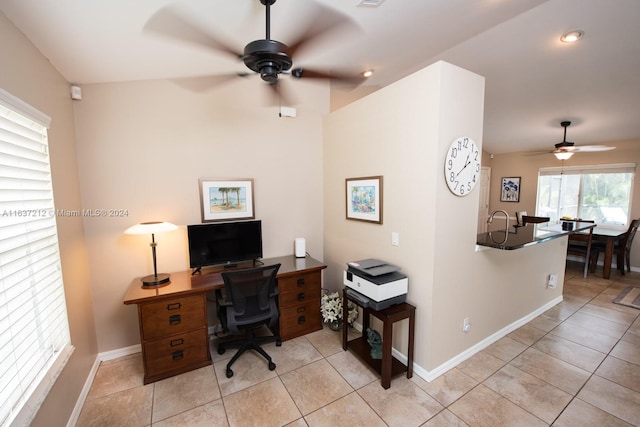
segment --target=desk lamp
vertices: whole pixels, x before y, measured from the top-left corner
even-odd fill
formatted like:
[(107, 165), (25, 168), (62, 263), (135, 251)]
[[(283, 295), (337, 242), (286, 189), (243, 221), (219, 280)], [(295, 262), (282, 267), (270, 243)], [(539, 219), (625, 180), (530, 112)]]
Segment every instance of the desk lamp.
[(170, 282), (170, 275), (165, 273), (157, 274), (156, 257), (156, 248), (157, 244), (155, 241), (155, 234), (158, 233), (170, 231), (177, 229), (176, 225), (166, 222), (146, 222), (132, 226), (125, 230), (125, 234), (152, 234), (152, 241), (150, 244), (152, 250), (154, 274), (146, 276), (141, 279), (144, 287), (151, 287)]

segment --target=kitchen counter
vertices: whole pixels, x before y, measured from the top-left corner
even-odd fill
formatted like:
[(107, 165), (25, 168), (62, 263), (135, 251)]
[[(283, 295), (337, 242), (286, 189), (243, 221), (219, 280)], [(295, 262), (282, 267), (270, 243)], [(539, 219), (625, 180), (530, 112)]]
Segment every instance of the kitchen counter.
[(545, 242), (549, 240), (565, 236), (595, 227), (595, 223), (581, 222), (573, 222), (574, 226), (574, 230), (563, 230), (561, 223), (544, 222), (546, 223), (528, 224), (524, 226), (516, 226), (505, 229), (486, 232), (477, 235), (477, 245), (502, 250), (513, 250)]

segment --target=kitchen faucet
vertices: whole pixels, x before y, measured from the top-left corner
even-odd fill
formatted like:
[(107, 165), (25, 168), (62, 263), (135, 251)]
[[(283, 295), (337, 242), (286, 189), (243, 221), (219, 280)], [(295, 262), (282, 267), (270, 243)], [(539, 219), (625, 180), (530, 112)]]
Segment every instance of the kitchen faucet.
[(508, 213), (504, 210), (494, 210), (490, 215), (488, 221), (487, 219), (487, 224), (491, 224), (496, 213), (500, 212), (504, 214), (505, 218), (505, 229), (508, 229), (509, 227), (509, 221), (510, 221)]

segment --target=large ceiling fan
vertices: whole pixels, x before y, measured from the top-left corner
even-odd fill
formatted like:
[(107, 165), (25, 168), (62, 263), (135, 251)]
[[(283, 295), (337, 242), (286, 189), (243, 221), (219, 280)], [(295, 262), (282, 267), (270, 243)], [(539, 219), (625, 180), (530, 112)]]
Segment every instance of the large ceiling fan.
[[(265, 8), (266, 23), (265, 28), (265, 38), (252, 41), (247, 44), (241, 53), (225, 42), (214, 37), (206, 30), (198, 26), (173, 8), (167, 7), (160, 10), (151, 17), (144, 27), (145, 31), (196, 44), (231, 55), (240, 60), (252, 71), (258, 74), (273, 90), (279, 91), (279, 77), (283, 74), (288, 74), (297, 79), (329, 79), (358, 84), (364, 79), (360, 73), (342, 73), (334, 71), (310, 69), (301, 67), (292, 68), (294, 63), (294, 56), (320, 36), (328, 32), (347, 28), (356, 28), (356, 24), (348, 17), (332, 9), (311, 3), (316, 8), (313, 12), (313, 20), (302, 34), (287, 45), (271, 38), (270, 8), (277, 0), (259, 0)], [(180, 79), (185, 86), (195, 90), (202, 90), (238, 76), (245, 77), (251, 73), (245, 72), (188, 79)], [(305, 2), (305, 11), (310, 7), (309, 2)]]
[(555, 144), (555, 149), (551, 152), (560, 160), (566, 160), (573, 156), (574, 153), (581, 152), (592, 152), (607, 151), (615, 149), (615, 147), (600, 145), (579, 146), (575, 146), (575, 143), (566, 140), (567, 127), (571, 125), (571, 121), (564, 121), (560, 123), (564, 130), (564, 136), (562, 142)]

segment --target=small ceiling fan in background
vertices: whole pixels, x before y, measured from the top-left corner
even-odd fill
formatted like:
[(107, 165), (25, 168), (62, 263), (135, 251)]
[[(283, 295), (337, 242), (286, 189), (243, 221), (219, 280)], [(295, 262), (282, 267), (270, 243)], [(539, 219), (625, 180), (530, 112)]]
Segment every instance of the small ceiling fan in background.
[[(277, 0), (256, 0), (264, 5), (266, 22), (265, 29), (265, 38), (252, 41), (247, 44), (242, 53), (225, 42), (216, 38), (207, 30), (199, 27), (172, 7), (167, 7), (157, 11), (147, 22), (143, 30), (153, 33), (192, 44), (200, 45), (232, 56), (240, 60), (253, 72), (260, 75), (261, 79), (267, 83), (269, 87), (281, 96), (279, 80), (281, 75), (287, 74), (296, 79), (328, 79), (347, 82), (356, 85), (365, 80), (361, 73), (349, 73), (300, 67), (293, 68), (294, 57), (315, 40), (326, 33), (344, 29), (356, 29), (357, 25), (348, 17), (334, 10), (309, 1), (304, 2), (305, 11), (314, 6), (313, 21), (309, 23), (303, 33), (297, 37), (287, 45), (271, 38), (270, 8)], [(247, 77), (252, 73), (243, 72), (237, 73), (190, 78), (172, 79), (184, 87), (197, 91), (202, 91), (237, 77)]]
[(574, 142), (567, 141), (566, 139), (567, 127), (571, 125), (571, 121), (564, 121), (560, 123), (564, 130), (564, 136), (562, 142), (555, 144), (555, 150), (551, 151), (559, 160), (566, 160), (572, 157), (576, 152), (596, 152), (613, 150), (615, 147), (600, 145), (576, 146)]

